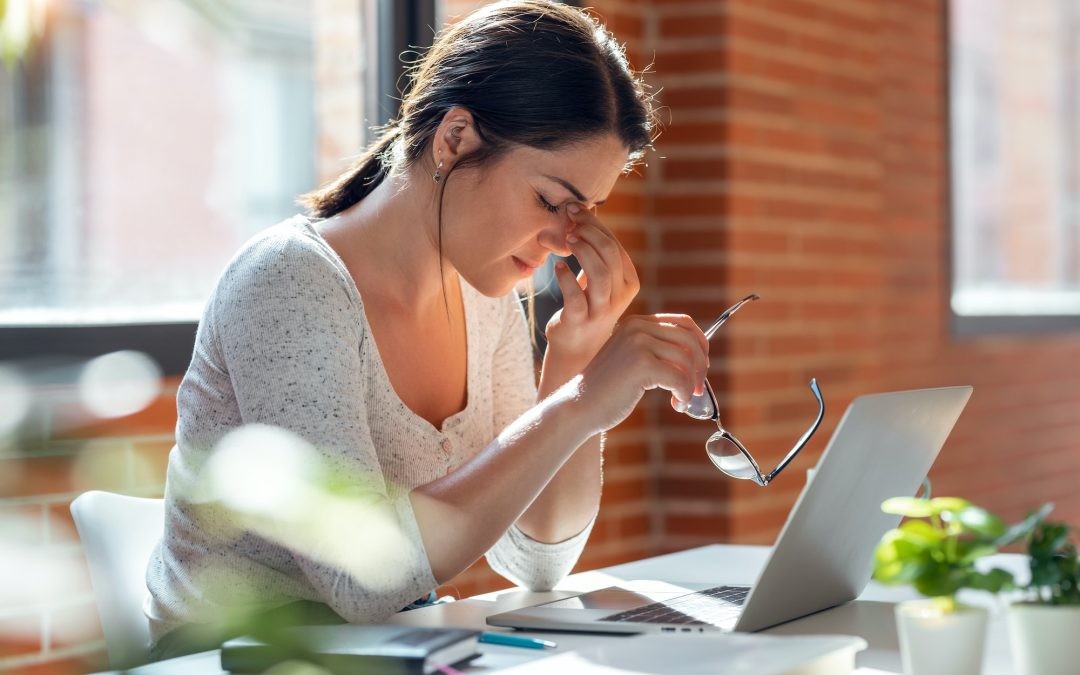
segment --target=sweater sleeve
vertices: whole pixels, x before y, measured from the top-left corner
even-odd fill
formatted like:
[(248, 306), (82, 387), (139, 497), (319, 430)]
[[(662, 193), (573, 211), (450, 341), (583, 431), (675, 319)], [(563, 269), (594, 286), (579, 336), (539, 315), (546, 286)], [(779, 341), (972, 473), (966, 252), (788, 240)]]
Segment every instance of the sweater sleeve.
[[(492, 372), (495, 431), (500, 432), (536, 403), (535, 371), (528, 323), (520, 301), (510, 294), (503, 304), (502, 335), (495, 352)], [(543, 543), (530, 538), (514, 524), (485, 555), (493, 570), (514, 583), (534, 591), (550, 590), (571, 571), (581, 554), (595, 521), (595, 517), (581, 532), (564, 541), (556, 543)]]
[(360, 308), (343, 270), (322, 250), (302, 237), (267, 239), (231, 265), (219, 283), (212, 305), (218, 348), (227, 367), (243, 424), (269, 424), (295, 433), (316, 448), (326, 474), (335, 482), (335, 494), (346, 494), (365, 507), (341, 517), (321, 513), (299, 548), (283, 541), (316, 594), (343, 618), (353, 623), (379, 622), (436, 587), (407, 491), (386, 483), (369, 431), (361, 373), (363, 349), (374, 347), (359, 319)]

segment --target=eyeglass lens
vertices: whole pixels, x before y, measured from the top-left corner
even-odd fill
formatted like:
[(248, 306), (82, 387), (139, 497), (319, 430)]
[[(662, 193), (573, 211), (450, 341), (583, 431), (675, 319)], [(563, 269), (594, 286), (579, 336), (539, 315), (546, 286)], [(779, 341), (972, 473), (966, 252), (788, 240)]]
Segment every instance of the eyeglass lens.
[(708, 381), (706, 380), (704, 387), (703, 394), (699, 396), (693, 396), (687, 404), (685, 414), (700, 420), (716, 420), (718, 416)]
[(706, 445), (707, 454), (714, 465), (722, 472), (732, 477), (755, 480), (758, 475), (758, 471), (740, 448), (731, 441), (720, 432), (716, 432), (709, 439)]

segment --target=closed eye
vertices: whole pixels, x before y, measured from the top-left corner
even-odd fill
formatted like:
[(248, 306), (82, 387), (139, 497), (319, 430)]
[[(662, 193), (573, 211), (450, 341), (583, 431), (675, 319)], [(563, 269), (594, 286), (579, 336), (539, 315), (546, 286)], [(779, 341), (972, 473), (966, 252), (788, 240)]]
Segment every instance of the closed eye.
[(558, 214), (560, 207), (552, 204), (545, 198), (539, 193), (536, 194), (539, 204), (548, 211), (553, 214)]

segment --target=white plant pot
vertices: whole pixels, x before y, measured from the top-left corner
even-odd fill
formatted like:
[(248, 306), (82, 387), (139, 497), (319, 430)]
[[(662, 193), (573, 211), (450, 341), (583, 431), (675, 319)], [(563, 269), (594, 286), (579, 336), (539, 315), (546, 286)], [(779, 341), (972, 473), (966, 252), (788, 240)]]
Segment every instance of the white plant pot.
[(1011, 646), (1016, 672), (1020, 675), (1073, 675), (1080, 670), (1080, 606), (1057, 606), (1019, 603), (1010, 606), (1007, 613)]
[(904, 602), (896, 605), (895, 611), (904, 675), (979, 675), (982, 667), (987, 621), (986, 609), (957, 604), (954, 612), (944, 614), (932, 600), (918, 600)]

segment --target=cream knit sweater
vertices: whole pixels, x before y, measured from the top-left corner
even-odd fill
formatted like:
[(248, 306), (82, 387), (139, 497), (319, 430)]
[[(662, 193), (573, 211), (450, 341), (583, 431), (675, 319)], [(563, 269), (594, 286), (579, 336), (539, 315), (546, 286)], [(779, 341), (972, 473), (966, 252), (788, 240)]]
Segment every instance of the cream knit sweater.
[[(256, 236), (230, 261), (207, 304), (198, 329), (192, 362), (179, 388), (176, 445), (169, 455), (164, 538), (151, 557), (145, 580), (151, 593), (145, 608), (154, 641), (182, 624), (216, 621), (232, 609), (268, 609), (297, 600), (323, 601), (351, 623), (378, 622), (436, 587), (408, 496), (409, 490), (445, 475), (491, 442), (499, 432), (536, 402), (529, 334), (521, 306), (513, 295), (491, 300), (462, 282), (467, 329), (468, 405), (437, 429), (407, 408), (394, 392), (370, 332), (360, 294), (341, 260), (304, 217), (297, 216)], [(355, 489), (370, 492), (406, 544), (393, 551), (364, 546), (365, 524), (336, 523), (331, 538), (340, 543), (359, 539), (358, 567), (331, 564), (327, 556), (240, 527), (222, 505), (197, 499), (203, 469), (219, 441), (229, 432), (248, 424), (264, 424), (288, 430), (312, 445), (336, 478), (356, 481)], [(539, 544), (513, 526), (485, 556), (494, 569), (513, 582), (535, 590), (549, 589), (571, 570), (584, 546), (591, 527), (559, 544)]]

